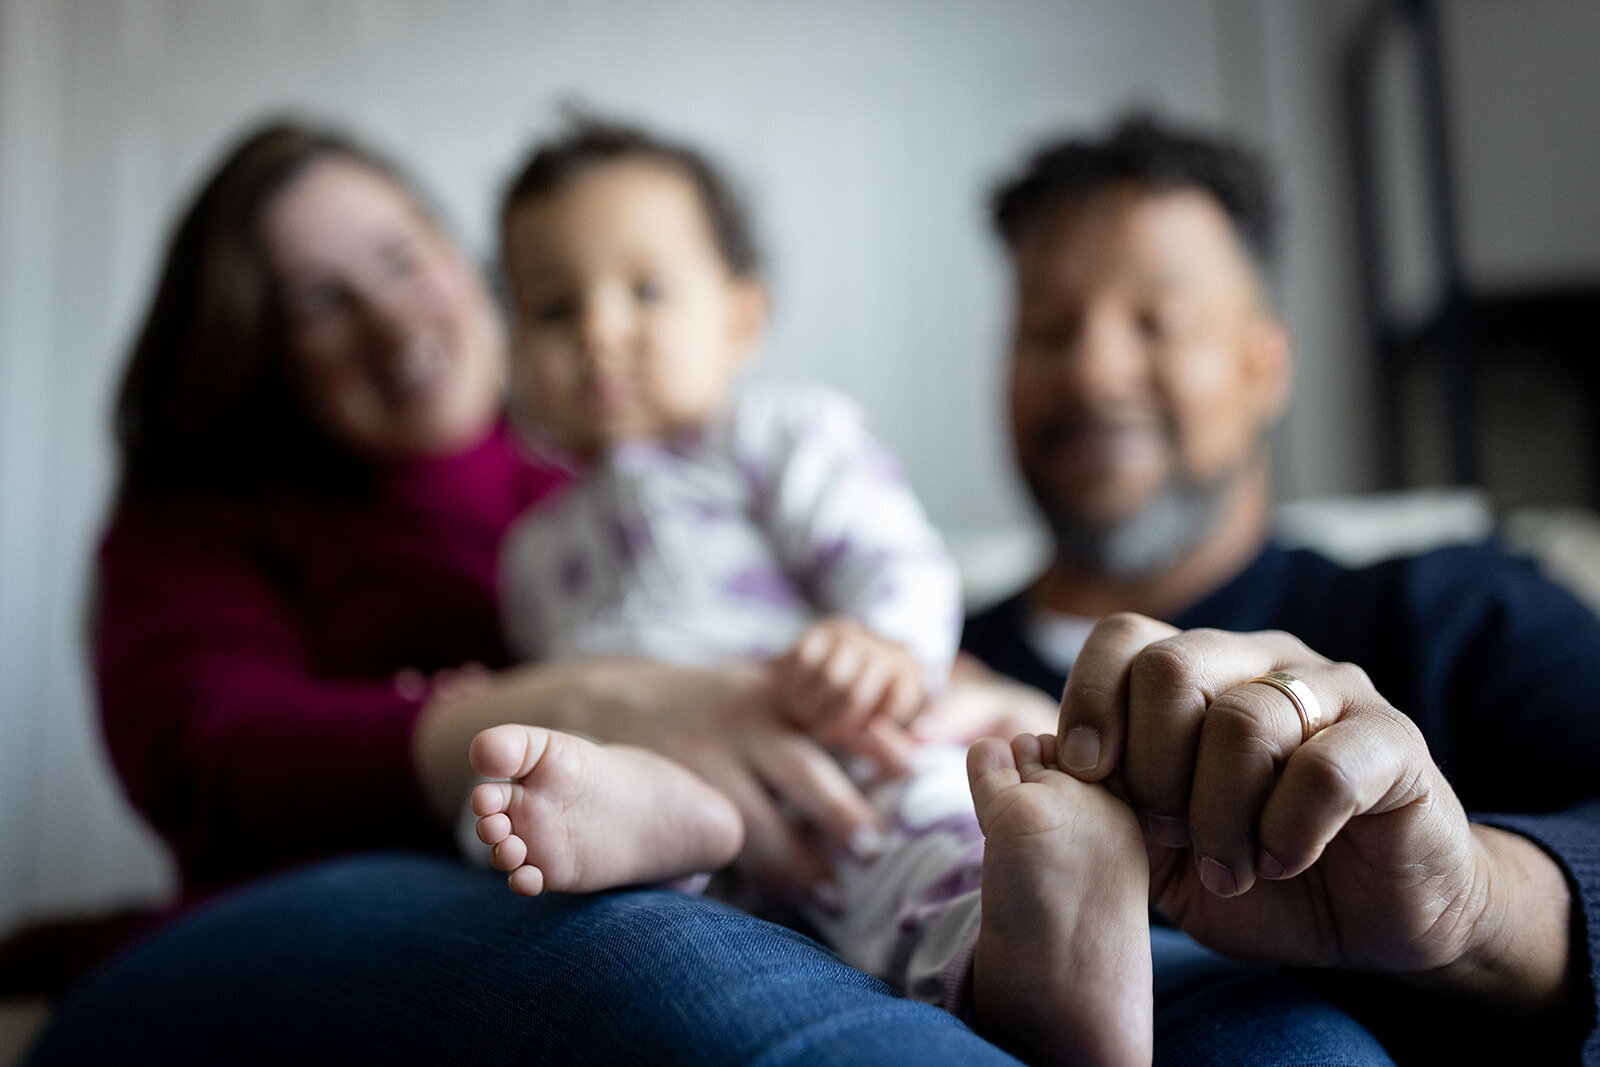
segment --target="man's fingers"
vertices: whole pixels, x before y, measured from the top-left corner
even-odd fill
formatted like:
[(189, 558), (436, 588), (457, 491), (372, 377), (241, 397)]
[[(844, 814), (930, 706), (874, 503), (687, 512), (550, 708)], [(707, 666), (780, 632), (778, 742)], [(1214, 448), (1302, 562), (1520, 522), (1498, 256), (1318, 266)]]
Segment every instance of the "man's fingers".
[(1095, 625), (1071, 670), (1061, 700), (1057, 737), (1057, 753), (1061, 768), (1085, 781), (1095, 782), (1104, 778), (1121, 761), (1125, 742), (1130, 670), (1137, 654), (1148, 645), (1179, 632), (1168, 624), (1132, 613), (1118, 613), (1104, 617)]
[[(1285, 878), (1299, 875), (1319, 859), (1327, 845), (1357, 816), (1393, 814), (1431, 792), (1434, 781), (1434, 764), (1419, 730), (1408, 718), (1392, 708), (1376, 701), (1347, 705), (1341, 718), (1292, 752), (1261, 812), (1256, 869), (1265, 878)], [(1395, 834), (1396, 848), (1415, 851), (1415, 841)]]
[(1151, 644), (1136, 654), (1128, 674), (1128, 712), (1123, 767), (1125, 783), (1152, 843), (1177, 848), (1189, 843), (1189, 812), (1201, 735), (1208, 708), (1217, 698), (1250, 678), (1290, 663), (1315, 663), (1319, 658), (1291, 635), (1279, 632), (1239, 634), (1210, 630), (1191, 630)]
[[(1204, 711), (1186, 820), (1202, 883), (1214, 894), (1227, 897), (1246, 892), (1254, 882), (1258, 849), (1257, 826), (1262, 810), (1278, 779), (1279, 769), (1302, 742), (1302, 722), (1285, 694), (1263, 682), (1248, 682), (1224, 692)], [(1303, 680), (1312, 687), (1326, 680), (1313, 676)], [(1332, 692), (1325, 683), (1322, 692)]]

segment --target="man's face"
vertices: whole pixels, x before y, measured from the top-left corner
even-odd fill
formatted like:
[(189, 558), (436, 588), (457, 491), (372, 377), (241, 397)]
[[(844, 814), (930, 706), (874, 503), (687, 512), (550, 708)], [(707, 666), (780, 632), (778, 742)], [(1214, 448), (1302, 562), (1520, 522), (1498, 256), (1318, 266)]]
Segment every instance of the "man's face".
[(1187, 189), (1155, 191), (1131, 185), (1109, 187), (1084, 199), (1066, 201), (1020, 237), (1014, 249), (1018, 295), (1010, 384), (1010, 411), (1015, 451), (1026, 482), (1053, 527), (1063, 559), (1082, 570), (1114, 577), (1145, 577), (1168, 567), (1205, 538), (1235, 475), (1257, 456), (1265, 430), (1285, 405), (1289, 380), (1287, 340), (1265, 305), (1257, 272), (1218, 201), (1205, 192)]

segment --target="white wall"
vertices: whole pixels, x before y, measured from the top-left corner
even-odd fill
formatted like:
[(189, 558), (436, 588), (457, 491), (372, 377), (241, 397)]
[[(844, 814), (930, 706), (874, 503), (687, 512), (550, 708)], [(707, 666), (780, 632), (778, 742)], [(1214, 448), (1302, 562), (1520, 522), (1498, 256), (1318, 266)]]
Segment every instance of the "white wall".
[(1019, 522), (1027, 513), (1007, 471), (998, 393), (1005, 279), (982, 214), (985, 192), (1038, 135), (1099, 121), (1131, 101), (1240, 128), (1280, 156), (1292, 187), (1284, 303), (1302, 339), (1302, 383), (1315, 392), (1286, 428), (1282, 474), (1291, 493), (1365, 487), (1369, 462), (1348, 428), (1360, 425), (1365, 383), (1348, 346), (1354, 337), (1336, 147), (1327, 124), (1327, 28), (1314, 0), (1076, 0), (884, 0), (515, 2), (511, 0), (0, 0), (0, 839), (0, 921), (165, 892), (171, 873), (151, 839), (120, 803), (93, 726), (79, 631), (87, 568), (111, 470), (105, 423), (108, 393), (172, 211), (227, 138), (264, 113), (289, 106), (339, 118), (411, 164), (453, 214), (471, 246), (484, 253), (493, 191), (525, 145), (556, 122), (555, 102), (568, 95), (698, 140), (724, 159), (750, 190), (771, 252), (777, 314), (761, 373), (822, 378), (861, 396), (940, 523), (954, 532)]

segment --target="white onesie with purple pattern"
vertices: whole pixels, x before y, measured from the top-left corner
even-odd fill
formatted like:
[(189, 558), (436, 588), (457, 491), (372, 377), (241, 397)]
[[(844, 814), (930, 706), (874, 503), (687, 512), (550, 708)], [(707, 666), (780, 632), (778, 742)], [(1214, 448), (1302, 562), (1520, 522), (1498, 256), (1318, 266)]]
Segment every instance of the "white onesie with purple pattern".
[[(870, 434), (855, 403), (822, 387), (748, 386), (737, 394), (723, 419), (673, 440), (626, 442), (557, 496), (526, 513), (509, 531), (501, 553), (502, 600), (509, 644), (523, 658), (540, 661), (598, 655), (639, 655), (683, 665), (712, 665), (742, 658), (772, 658), (790, 649), (808, 625), (825, 616), (848, 616), (910, 649), (922, 665), (927, 691), (936, 694), (948, 677), (962, 621), (958, 572), (892, 457)], [(889, 849), (865, 866), (844, 862), (839, 908), (807, 915), (844, 958), (919, 998), (958, 1007), (977, 923), (976, 881), (982, 846), (957, 750), (920, 755), (914, 777), (867, 790), (892, 828)]]

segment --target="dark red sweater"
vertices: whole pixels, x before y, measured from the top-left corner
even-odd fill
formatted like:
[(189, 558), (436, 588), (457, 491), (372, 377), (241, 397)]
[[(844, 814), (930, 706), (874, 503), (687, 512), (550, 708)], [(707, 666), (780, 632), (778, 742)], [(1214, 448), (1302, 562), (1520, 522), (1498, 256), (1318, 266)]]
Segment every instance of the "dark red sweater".
[(94, 631), (95, 669), (103, 727), (114, 763), (131, 800), (175, 849), (187, 889), (213, 886), (298, 861), (344, 851), (384, 847), (448, 847), (449, 836), (427, 817), (410, 754), (411, 732), (423, 699), (400, 692), (394, 675), (407, 667), (427, 673), (473, 661), (497, 667), (506, 657), (499, 635), (495, 564), (500, 538), (516, 516), (563, 481), (562, 474), (530, 463), (504, 427), (464, 454), (393, 464), (359, 492), (272, 491), (242, 502), (203, 498), (125, 502), (114, 515), (100, 548)]

